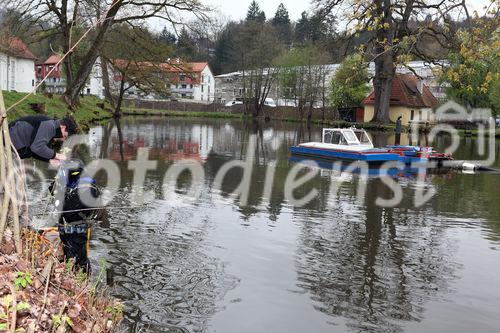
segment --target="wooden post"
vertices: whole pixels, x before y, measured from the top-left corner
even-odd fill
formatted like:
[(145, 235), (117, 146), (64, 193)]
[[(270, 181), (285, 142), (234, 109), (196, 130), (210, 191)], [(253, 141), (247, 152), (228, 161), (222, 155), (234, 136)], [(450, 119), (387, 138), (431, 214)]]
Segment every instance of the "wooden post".
[[(0, 89), (0, 117), (5, 120), (2, 123), (2, 133), (3, 138), (0, 147), (0, 153), (2, 156), (0, 162), (3, 162), (3, 169), (0, 165), (0, 170), (2, 174), (1, 180), (4, 190), (4, 194), (7, 199), (11, 203), (10, 210), (13, 222), (14, 239), (17, 253), (22, 254), (22, 246), (20, 234), (19, 211), (17, 192), (16, 180), (14, 176), (14, 169), (12, 149), (12, 145), (7, 121), (6, 120), (6, 110), (2, 92)], [(9, 210), (7, 208), (1, 215), (7, 214)], [(5, 223), (1, 221), (0, 227), (5, 227)]]
[[(2, 200), (2, 204), (0, 212), (0, 243), (1, 243), (6, 225), (7, 215), (8, 217), (9, 200), (9, 196), (7, 192), (6, 177), (6, 168), (4, 148), (3, 131), (2, 132), (3, 122), (0, 126), (0, 183), (1, 187), (3, 198), (0, 197)], [(7, 121), (3, 118), (3, 114), (0, 114), (0, 121)]]

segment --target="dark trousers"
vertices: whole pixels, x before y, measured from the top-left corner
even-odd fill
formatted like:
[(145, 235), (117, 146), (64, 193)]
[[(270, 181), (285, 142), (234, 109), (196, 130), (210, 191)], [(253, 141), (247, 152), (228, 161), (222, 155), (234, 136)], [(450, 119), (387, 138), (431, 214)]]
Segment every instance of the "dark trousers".
[(400, 133), (396, 133), (395, 136), (395, 145), (400, 145), (401, 135)]
[(87, 249), (88, 237), (88, 233), (60, 233), (60, 238), (62, 242), (64, 255), (66, 260), (74, 259), (75, 263), (75, 267), (77, 270), (82, 269), (86, 273), (90, 274), (90, 263), (88, 257)]

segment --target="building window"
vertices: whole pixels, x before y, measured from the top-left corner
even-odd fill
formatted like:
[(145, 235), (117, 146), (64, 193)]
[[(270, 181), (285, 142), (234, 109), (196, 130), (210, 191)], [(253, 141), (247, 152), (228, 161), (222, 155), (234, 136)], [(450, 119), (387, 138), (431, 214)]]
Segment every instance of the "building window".
[(185, 81), (185, 74), (180, 74), (179, 79), (182, 83), (183, 82)]
[(90, 88), (87, 88), (87, 94), (90, 94)]
[(204, 87), (205, 86), (201, 85), (201, 92), (204, 92)]
[(414, 110), (411, 110), (410, 119), (410, 120), (414, 120)]
[(185, 85), (184, 83), (182, 86), (182, 89), (186, 89), (187, 87), (186, 83)]
[(190, 89), (193, 89), (193, 84), (191, 84), (190, 87)]

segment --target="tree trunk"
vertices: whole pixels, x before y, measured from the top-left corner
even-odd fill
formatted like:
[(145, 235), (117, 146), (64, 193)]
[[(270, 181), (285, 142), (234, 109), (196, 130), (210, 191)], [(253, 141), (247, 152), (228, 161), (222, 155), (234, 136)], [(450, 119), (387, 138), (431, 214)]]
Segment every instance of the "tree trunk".
[[(71, 26), (68, 22), (67, 11), (67, 0), (61, 1), (61, 17), (60, 15), (61, 30), (63, 38), (63, 49), (65, 54), (70, 51), (71, 45)], [(73, 73), (72, 72), (72, 59), (73, 53), (68, 53), (63, 62), (66, 82), (67, 87), (72, 84)]]
[[(383, 123), (389, 123), (390, 96), (391, 96), (392, 81), (395, 74), (394, 57), (394, 52), (392, 48), (393, 26), (391, 11), (391, 0), (375, 0), (376, 8), (376, 17), (382, 18), (381, 27), (377, 31), (377, 45), (375, 48), (376, 54), (375, 63), (374, 92), (375, 96), (374, 115), (373, 121)], [(389, 27), (384, 27), (387, 23)]]
[(79, 93), (83, 88), (92, 69), (94, 64), (98, 57), (101, 48), (104, 42), (104, 38), (108, 28), (112, 26), (116, 14), (121, 7), (123, 0), (114, 0), (113, 4), (107, 14), (105, 19), (98, 27), (97, 33), (87, 53), (83, 59), (80, 67), (71, 84), (67, 86), (67, 89), (64, 95), (64, 99), (70, 108), (74, 110), (77, 106), (79, 101)]
[(112, 96), (109, 77), (108, 62), (106, 58), (101, 55), (100, 57), (101, 65), (102, 78), (104, 90), (104, 94), (105, 98), (111, 105), (114, 110), (116, 110), (116, 104), (113, 96)]
[(376, 71), (374, 80), (375, 96), (375, 103), (374, 107), (375, 115), (373, 120), (376, 122), (385, 123), (389, 123), (390, 98), (392, 90), (392, 81), (395, 73), (392, 55), (385, 55), (381, 57), (381, 61), (375, 62)]
[(121, 109), (123, 98), (125, 91), (125, 77), (126, 76), (122, 75), (122, 79), (120, 84), (120, 88), (119, 95), (117, 99), (116, 104), (114, 115), (114, 117), (119, 118), (121, 117), (122, 113), (121, 114)]

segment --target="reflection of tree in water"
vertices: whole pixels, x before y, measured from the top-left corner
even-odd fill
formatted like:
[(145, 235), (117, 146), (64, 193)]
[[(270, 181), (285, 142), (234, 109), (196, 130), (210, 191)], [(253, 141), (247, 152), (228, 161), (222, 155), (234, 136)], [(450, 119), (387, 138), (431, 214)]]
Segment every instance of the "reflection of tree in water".
[(382, 208), (375, 205), (376, 196), (389, 197), (388, 190), (377, 180), (369, 182), (366, 195), (365, 208), (346, 203), (355, 194), (340, 194), (342, 203), (335, 207), (328, 218), (317, 220), (310, 219), (304, 222), (300, 238), (302, 245), (299, 249), (297, 259), (297, 266), (299, 285), (309, 291), (317, 309), (329, 315), (347, 317), (347, 325), (354, 330), (368, 331), (395, 332), (402, 331), (403, 321), (419, 321), (423, 316), (425, 301), (446, 289), (448, 280), (453, 277), (454, 269), (452, 255), (453, 249), (444, 236), (444, 232), (431, 211)]

